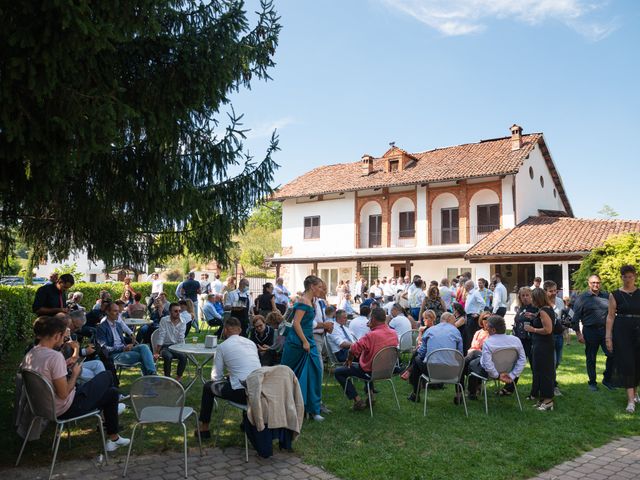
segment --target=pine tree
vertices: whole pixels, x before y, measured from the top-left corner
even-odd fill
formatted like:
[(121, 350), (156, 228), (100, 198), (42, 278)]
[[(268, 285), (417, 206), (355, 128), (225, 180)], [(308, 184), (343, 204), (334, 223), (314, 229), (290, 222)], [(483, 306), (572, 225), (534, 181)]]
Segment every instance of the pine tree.
[(15, 231), (38, 254), (49, 252), (56, 259), (66, 258), (71, 250), (86, 249), (91, 259), (101, 258), (111, 265), (137, 265), (189, 251), (225, 262), (232, 234), (241, 231), (253, 206), (271, 193), (270, 185), (276, 165), (272, 156), (279, 147), (274, 133), (263, 159), (256, 161), (244, 151), (241, 115), (234, 114), (229, 95), (250, 85), (253, 79), (268, 80), (281, 26), (271, 1), (263, 0), (252, 23), (241, 0), (127, 0), (117, 1), (61, 0), (48, 2), (0, 0), (0, 15), (4, 22), (0, 34), (0, 259), (6, 260), (12, 251)]

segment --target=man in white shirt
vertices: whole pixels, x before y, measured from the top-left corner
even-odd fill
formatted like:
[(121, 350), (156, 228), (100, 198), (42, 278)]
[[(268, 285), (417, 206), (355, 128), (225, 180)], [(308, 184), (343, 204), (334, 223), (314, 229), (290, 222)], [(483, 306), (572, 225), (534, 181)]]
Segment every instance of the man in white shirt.
[(354, 301), (358, 303), (362, 301), (361, 295), (362, 289), (362, 278), (359, 274), (358, 276), (355, 284), (354, 291)]
[(495, 315), (499, 315), (503, 317), (506, 313), (508, 304), (508, 293), (506, 288), (501, 281), (501, 277), (498, 273), (493, 278), (494, 285), (495, 285), (493, 293), (492, 311)]
[(162, 357), (164, 364), (164, 376), (171, 377), (171, 363), (174, 358), (178, 361), (176, 376), (176, 380), (180, 382), (187, 364), (187, 356), (183, 353), (171, 351), (169, 347), (175, 344), (184, 343), (186, 326), (181, 317), (181, 311), (179, 303), (171, 303), (169, 310), (169, 315), (161, 318), (155, 345), (151, 345), (154, 350), (154, 358)]
[(275, 301), (276, 307), (282, 315), (284, 315), (289, 305), (290, 301), (290, 296), (291, 294), (284, 285), (282, 276), (276, 279), (276, 283), (274, 287)]
[(357, 341), (371, 331), (368, 325), (369, 319), (368, 319), (371, 310), (369, 306), (360, 306), (360, 314), (357, 318), (352, 319), (349, 325), (349, 329)]
[(151, 293), (151, 297), (154, 299), (161, 293), (163, 292), (163, 281), (159, 279), (159, 274), (154, 272), (151, 276), (152, 286)]
[(374, 294), (374, 298), (377, 300), (381, 299), (383, 295), (383, 290), (380, 285), (380, 280), (375, 280), (375, 283), (372, 284), (369, 290), (369, 292)]
[(476, 331), (480, 329), (478, 322), (479, 315), (484, 309), (486, 305), (481, 295), (475, 287), (473, 280), (467, 280), (464, 285), (467, 295), (465, 302), (466, 320), (465, 325), (464, 346), (463, 353), (466, 355), (474, 335)]
[[(236, 317), (231, 317), (224, 323), (224, 333), (226, 340), (217, 346), (215, 358), (211, 376), (212, 380), (206, 383), (203, 387), (200, 412), (200, 424), (199, 428), (201, 437), (210, 438), (209, 426), (215, 397), (219, 397), (240, 404), (247, 404), (247, 398), (244, 383), (248, 375), (261, 366), (257, 348), (254, 342), (240, 335), (242, 328), (240, 321)], [(225, 381), (224, 374), (225, 368), (229, 375), (229, 379)]]
[(446, 311), (451, 311), (451, 307), (454, 297), (454, 296), (449, 285), (449, 281), (447, 278), (443, 278), (440, 283), (439, 291), (440, 295), (445, 305)]
[[(486, 378), (497, 379), (507, 384), (515, 383), (524, 369), (526, 358), (523, 346), (519, 338), (513, 335), (506, 335), (506, 325), (503, 316), (493, 315), (487, 319), (489, 337), (484, 341), (482, 349), (481, 356), (471, 361), (469, 365), (469, 371), (474, 372)], [(497, 370), (492, 358), (494, 351), (506, 348), (515, 348), (518, 353), (518, 358), (510, 371), (500, 372)], [(480, 380), (473, 376), (469, 376), (468, 380), (469, 396), (470, 399), (476, 399), (479, 386)]]
[(324, 339), (324, 335), (331, 332), (333, 328), (333, 319), (335, 315), (335, 307), (326, 305), (326, 299), (327, 288), (324, 282), (322, 284), (322, 298), (316, 298), (315, 305), (316, 314), (314, 320), (314, 327), (313, 331), (315, 343), (320, 355), (321, 366), (323, 367)]
[(336, 315), (335, 324), (332, 333), (327, 335), (327, 339), (328, 345), (338, 361), (343, 362), (347, 359), (349, 349), (356, 339), (346, 326), (347, 318), (347, 313), (343, 310), (337, 310)]
[(342, 302), (339, 306), (340, 309), (345, 311), (347, 315), (355, 315), (355, 311), (353, 308), (351, 301), (351, 294), (347, 293), (346, 292), (344, 298)]
[(398, 340), (400, 343), (400, 339), (404, 333), (412, 330), (412, 326), (411, 322), (404, 314), (403, 310), (400, 305), (394, 304), (391, 310), (391, 319), (389, 322), (389, 327), (394, 330), (395, 330), (398, 336)]
[(221, 295), (222, 293), (223, 288), (223, 284), (220, 279), (220, 275), (216, 274), (214, 280), (211, 285), (212, 292)]
[(395, 292), (395, 287), (392, 283), (392, 280), (388, 281), (385, 279), (383, 279), (382, 287), (383, 291), (384, 299), (387, 302), (393, 301)]

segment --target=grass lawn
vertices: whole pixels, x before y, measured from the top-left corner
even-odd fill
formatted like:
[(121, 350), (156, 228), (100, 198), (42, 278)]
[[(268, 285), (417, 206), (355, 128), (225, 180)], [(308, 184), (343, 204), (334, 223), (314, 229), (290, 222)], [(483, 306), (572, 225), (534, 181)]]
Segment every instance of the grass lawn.
[[(482, 401), (468, 402), (469, 418), (464, 417), (463, 407), (452, 404), (453, 388), (430, 392), (427, 416), (422, 417), (422, 404), (412, 404), (405, 399), (411, 388), (399, 378), (395, 379), (402, 410), (397, 411), (389, 383), (380, 381), (373, 419), (368, 411), (354, 412), (334, 379), (323, 392), (324, 401), (333, 412), (321, 423), (305, 421), (302, 434), (293, 447), (305, 462), (320, 466), (342, 478), (364, 480), (383, 478), (406, 479), (454, 478), (459, 479), (513, 479), (526, 478), (621, 436), (637, 435), (640, 431), (640, 412), (634, 416), (623, 413), (626, 402), (623, 390), (610, 392), (603, 388), (594, 393), (587, 390), (583, 348), (574, 339), (572, 345), (565, 348), (563, 364), (559, 371), (559, 382), (564, 395), (556, 400), (556, 410), (552, 412), (536, 412), (525, 399), (532, 379), (527, 367), (519, 385), (524, 411), (520, 412), (514, 397), (499, 398), (492, 395), (489, 399), (489, 416), (485, 415)], [(11, 424), (13, 407), (13, 374), (22, 354), (17, 351), (2, 360), (0, 380), (0, 426), (5, 434), (0, 436), (0, 467), (13, 466), (21, 443)], [(145, 429), (142, 439), (136, 439), (134, 454), (156, 453), (168, 450), (180, 451), (181, 429), (159, 426)], [(94, 424), (87, 420), (72, 432), (72, 450), (68, 449), (66, 439), (61, 442), (59, 458), (95, 457), (100, 449)], [(22, 465), (49, 465), (53, 428), (49, 427), (39, 441), (27, 445)], [(243, 440), (238, 426), (240, 414), (233, 409), (228, 409), (220, 436), (220, 446), (243, 446)], [(199, 409), (201, 386), (199, 382), (189, 392), (187, 403)], [(122, 433), (129, 437), (134, 419), (129, 409), (121, 418)], [(139, 373), (123, 373), (123, 391)], [(196, 447), (195, 437), (189, 436), (190, 447)], [(218, 418), (215, 414), (212, 425), (217, 425)], [(598, 373), (604, 366), (599, 361)], [(116, 454), (124, 456), (124, 449)]]

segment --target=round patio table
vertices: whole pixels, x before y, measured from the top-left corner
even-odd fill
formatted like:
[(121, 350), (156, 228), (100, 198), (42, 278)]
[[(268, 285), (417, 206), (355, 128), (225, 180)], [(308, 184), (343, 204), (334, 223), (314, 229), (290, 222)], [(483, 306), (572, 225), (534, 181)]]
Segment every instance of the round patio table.
[(134, 335), (135, 335), (137, 329), (140, 327), (149, 323), (149, 319), (139, 318), (123, 318), (124, 323), (131, 329)]
[[(169, 346), (170, 351), (186, 354), (187, 358), (196, 367), (196, 373), (192, 380), (188, 384), (185, 388), (185, 392), (191, 388), (198, 378), (199, 378), (204, 385), (206, 381), (203, 376), (203, 367), (215, 358), (216, 348), (205, 348), (204, 343), (181, 343), (179, 344), (174, 344)], [(198, 360), (198, 357), (202, 358), (202, 362)]]

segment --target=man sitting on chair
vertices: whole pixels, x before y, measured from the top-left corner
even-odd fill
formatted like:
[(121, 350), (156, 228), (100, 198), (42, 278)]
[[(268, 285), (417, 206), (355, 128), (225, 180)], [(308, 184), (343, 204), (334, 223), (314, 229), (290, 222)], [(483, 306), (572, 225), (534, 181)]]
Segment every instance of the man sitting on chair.
[(347, 318), (347, 312), (343, 310), (338, 310), (336, 313), (336, 324), (333, 329), (332, 333), (327, 335), (328, 346), (334, 354), (336, 358), (339, 362), (344, 362), (347, 358), (350, 347), (355, 342), (355, 338), (346, 326)]
[[(421, 344), (413, 358), (409, 380), (413, 388), (413, 392), (409, 395), (408, 400), (415, 402), (417, 398), (418, 385), (421, 375), (427, 373), (427, 367), (426, 360), (430, 353), (439, 349), (454, 349), (462, 353), (463, 347), (463, 342), (462, 337), (458, 329), (453, 325), (456, 321), (454, 315), (448, 312), (444, 312), (441, 317), (440, 323), (429, 328), (424, 333)], [(446, 363), (446, 359), (442, 359), (442, 362), (434, 362), (437, 363)], [(455, 398), (460, 399), (459, 394)]]
[[(371, 331), (351, 345), (346, 362), (344, 367), (338, 367), (335, 372), (335, 376), (344, 391), (346, 384), (346, 394), (349, 399), (354, 401), (353, 410), (363, 410), (367, 408), (367, 402), (359, 397), (354, 386), (352, 381), (347, 382), (347, 377), (355, 377), (367, 380), (370, 378), (373, 360), (376, 354), (384, 348), (390, 346), (397, 347), (398, 343), (398, 338), (395, 331), (390, 328), (386, 323), (386, 312), (381, 308), (373, 308), (369, 323)], [(358, 363), (353, 363), (354, 357), (358, 357)], [(372, 391), (367, 393), (372, 396)]]
[(105, 320), (98, 325), (96, 336), (98, 344), (108, 353), (110, 358), (115, 362), (132, 365), (136, 363), (140, 362), (143, 375), (156, 375), (156, 369), (153, 355), (148, 345), (144, 344), (127, 344), (124, 335), (122, 327), (118, 320), (120, 311), (117, 304), (112, 303), (107, 310)]
[[(510, 384), (518, 379), (524, 368), (526, 358), (523, 346), (519, 338), (512, 335), (506, 335), (506, 326), (504, 318), (498, 315), (492, 315), (487, 319), (489, 336), (483, 343), (481, 356), (471, 361), (469, 365), (469, 371), (473, 372), (486, 378), (497, 379), (505, 383)], [(518, 353), (518, 359), (510, 372), (498, 372), (493, 361), (493, 353), (497, 350), (505, 348), (515, 348)], [(474, 376), (469, 376), (468, 382), (469, 396), (470, 399), (477, 399), (477, 394), (481, 380)]]
[(168, 377), (171, 375), (171, 363), (173, 359), (177, 359), (178, 363), (176, 375), (176, 380), (180, 382), (187, 364), (187, 357), (184, 353), (172, 351), (169, 347), (175, 344), (184, 343), (185, 337), (186, 326), (180, 315), (180, 307), (178, 303), (170, 303), (170, 316), (166, 316), (161, 319), (158, 331), (154, 354), (155, 359), (160, 355), (163, 359), (164, 375)]
[(222, 330), (224, 310), (222, 302), (222, 295), (212, 293), (207, 296), (207, 300), (203, 306), (204, 320), (212, 327), (218, 326), (220, 334)]
[[(201, 399), (200, 420), (200, 434), (202, 438), (210, 438), (209, 426), (215, 397), (219, 397), (240, 404), (246, 404), (247, 400), (244, 383), (248, 375), (261, 366), (257, 348), (255, 343), (247, 338), (240, 335), (242, 331), (241, 321), (234, 317), (231, 317), (224, 322), (224, 334), (225, 340), (217, 347), (211, 380), (204, 385)], [(230, 378), (225, 379), (223, 375), (226, 368)]]

